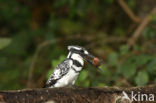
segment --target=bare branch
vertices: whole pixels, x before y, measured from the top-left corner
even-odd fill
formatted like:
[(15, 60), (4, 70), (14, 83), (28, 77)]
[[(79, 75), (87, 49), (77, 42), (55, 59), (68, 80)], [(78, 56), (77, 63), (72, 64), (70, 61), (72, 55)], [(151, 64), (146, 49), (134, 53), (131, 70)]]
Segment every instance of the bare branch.
[(151, 17), (150, 16), (154, 14), (156, 14), (156, 8), (153, 8), (155, 9), (151, 9), (153, 10), (145, 17), (137, 28), (132, 35), (132, 38), (131, 36), (127, 43), (128, 46), (131, 47), (133, 46), (141, 35), (141, 33), (144, 29), (149, 23), (151, 21)]
[(32, 60), (29, 70), (28, 76), (27, 87), (33, 87), (33, 73), (35, 68), (35, 64), (38, 57), (40, 51), (45, 47), (52, 44), (57, 42), (59, 40), (47, 40), (49, 41), (45, 41), (39, 45), (38, 46), (32, 59)]
[(120, 5), (125, 12), (129, 17), (131, 20), (137, 23), (141, 21), (141, 19), (134, 14), (124, 1), (125, 0), (118, 0), (119, 5)]

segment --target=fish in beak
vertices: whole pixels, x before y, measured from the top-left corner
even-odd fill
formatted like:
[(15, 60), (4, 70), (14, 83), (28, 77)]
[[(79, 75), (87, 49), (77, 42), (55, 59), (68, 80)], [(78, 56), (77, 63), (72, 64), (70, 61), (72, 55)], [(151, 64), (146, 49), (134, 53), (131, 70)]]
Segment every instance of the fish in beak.
[(84, 54), (82, 55), (84, 59), (84, 60), (91, 64), (95, 67), (99, 69), (98, 67), (102, 64), (102, 60), (101, 60), (98, 58), (90, 54)]

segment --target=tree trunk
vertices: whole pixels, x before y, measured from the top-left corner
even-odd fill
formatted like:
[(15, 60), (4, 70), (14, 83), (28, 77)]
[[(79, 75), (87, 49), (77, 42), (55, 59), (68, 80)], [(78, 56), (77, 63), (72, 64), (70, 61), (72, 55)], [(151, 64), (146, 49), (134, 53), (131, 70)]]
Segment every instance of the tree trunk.
[[(156, 103), (156, 85), (152, 85), (154, 86), (140, 87), (126, 88), (108, 87), (99, 87), (91, 88), (73, 87), (54, 88), (44, 88), (32, 89), (16, 90), (0, 91), (0, 103), (138, 103)], [(132, 99), (131, 96), (134, 96)], [(133, 98), (133, 102), (131, 101)], [(138, 101), (140, 100), (141, 102)], [(133, 90), (133, 94), (132, 92)], [(135, 96), (135, 100), (134, 98)]]

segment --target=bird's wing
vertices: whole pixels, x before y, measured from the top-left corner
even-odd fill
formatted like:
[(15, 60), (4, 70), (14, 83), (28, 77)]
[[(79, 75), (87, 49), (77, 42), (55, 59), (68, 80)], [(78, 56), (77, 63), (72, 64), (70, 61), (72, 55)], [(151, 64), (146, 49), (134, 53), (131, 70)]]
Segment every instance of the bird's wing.
[(71, 62), (73, 62), (69, 59), (67, 59), (65, 60), (58, 65), (55, 69), (53, 73), (48, 80), (44, 87), (49, 87), (55, 84), (57, 81), (58, 80), (63, 76), (66, 74), (67, 74), (67, 73), (71, 66)]

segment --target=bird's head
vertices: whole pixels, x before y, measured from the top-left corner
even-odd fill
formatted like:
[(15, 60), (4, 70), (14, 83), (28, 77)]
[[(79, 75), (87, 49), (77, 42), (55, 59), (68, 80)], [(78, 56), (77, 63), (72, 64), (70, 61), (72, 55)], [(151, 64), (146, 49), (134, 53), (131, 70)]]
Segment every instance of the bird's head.
[(73, 56), (71, 55), (75, 53), (76, 54), (77, 54), (83, 58), (83, 59), (96, 67), (100, 66), (101, 64), (101, 60), (96, 57), (92, 55), (84, 48), (80, 46), (68, 46), (68, 50), (69, 50), (71, 54), (68, 56)]

